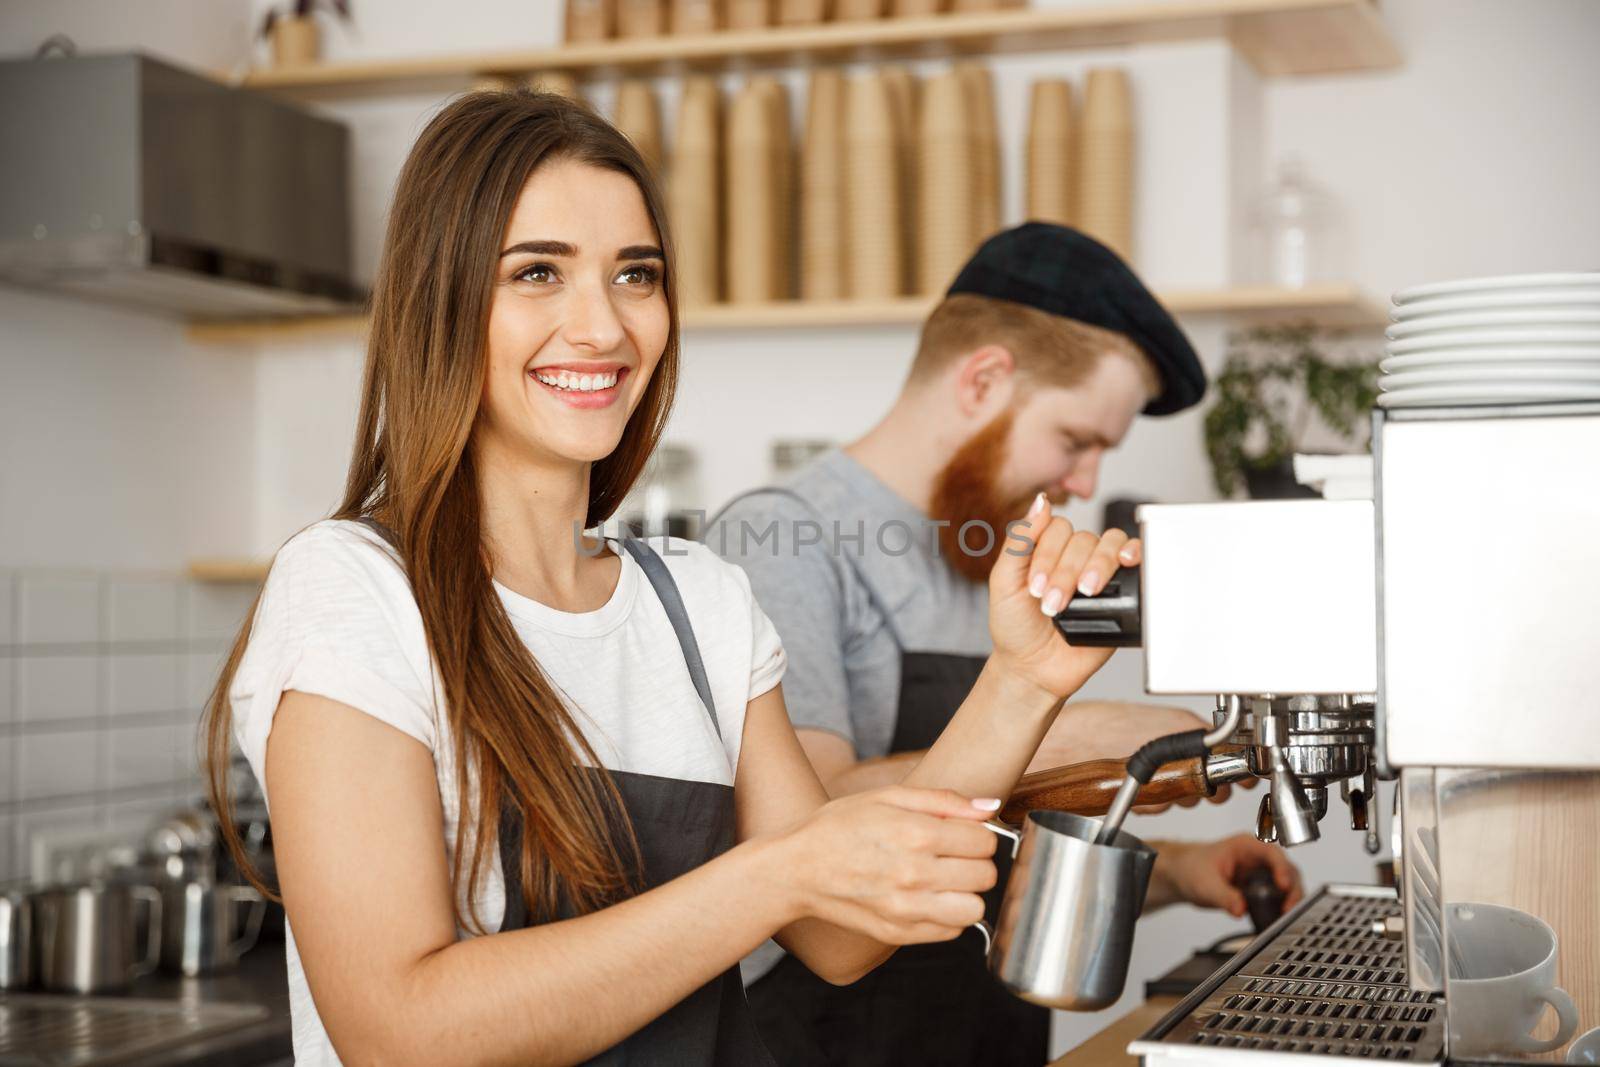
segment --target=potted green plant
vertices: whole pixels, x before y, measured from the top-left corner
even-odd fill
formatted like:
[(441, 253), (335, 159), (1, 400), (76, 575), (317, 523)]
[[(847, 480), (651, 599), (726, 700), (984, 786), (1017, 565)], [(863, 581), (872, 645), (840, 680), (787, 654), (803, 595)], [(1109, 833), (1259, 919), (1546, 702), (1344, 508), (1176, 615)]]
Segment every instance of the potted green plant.
[(1263, 326), (1230, 335), (1226, 361), (1214, 384), (1215, 401), (1204, 418), (1204, 437), (1216, 487), (1223, 496), (1232, 496), (1243, 486), (1253, 499), (1316, 495), (1294, 481), (1292, 455), (1312, 449), (1325, 452), (1365, 451), (1370, 434), (1368, 415), (1379, 393), (1377, 359), (1334, 355), (1346, 336), (1308, 323)]
[(348, 0), (293, 0), (289, 3), (268, 8), (259, 33), (261, 37), (271, 41), (274, 66), (292, 66), (316, 62), (320, 55), (320, 38), (319, 27), (313, 16), (320, 7), (346, 22), (351, 19)]

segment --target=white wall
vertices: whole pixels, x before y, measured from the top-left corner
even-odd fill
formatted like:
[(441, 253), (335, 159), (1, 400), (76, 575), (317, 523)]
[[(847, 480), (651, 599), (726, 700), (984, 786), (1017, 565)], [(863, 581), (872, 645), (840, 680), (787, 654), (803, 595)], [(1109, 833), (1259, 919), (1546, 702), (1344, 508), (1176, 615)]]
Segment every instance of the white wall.
[(236, 70), (249, 60), (254, 23), (250, 18), (249, 0), (139, 0), (133, 3), (110, 0), (6, 0), (0, 7), (0, 59), (30, 55), (46, 38), (59, 32), (71, 38), (81, 52), (138, 51), (187, 66), (222, 71)]
[[(195, 732), (198, 710), (253, 593), (249, 588), (205, 586), (183, 580), (181, 569), (190, 557), (236, 553), (255, 527), (255, 361), (250, 356), (192, 349), (177, 321), (66, 297), (0, 287), (0, 880), (29, 873), (41, 843), (101, 835), (136, 836), (156, 817), (196, 792)], [(240, 1), (149, 0), (138, 5), (77, 0), (11, 0), (0, 6), (0, 56), (28, 54), (50, 33), (65, 32), (85, 51), (140, 49), (188, 65), (225, 68), (247, 54), (246, 6)]]
[(1406, 65), (1390, 73), (1276, 81), (1265, 93), (1270, 158), (1296, 155), (1344, 203), (1354, 277), (1377, 294), (1432, 280), (1513, 272), (1595, 269), (1600, 266), (1600, 76), (1600, 6), (1588, 0), (1407, 0), (1383, 4), (1386, 19), (1405, 53)]

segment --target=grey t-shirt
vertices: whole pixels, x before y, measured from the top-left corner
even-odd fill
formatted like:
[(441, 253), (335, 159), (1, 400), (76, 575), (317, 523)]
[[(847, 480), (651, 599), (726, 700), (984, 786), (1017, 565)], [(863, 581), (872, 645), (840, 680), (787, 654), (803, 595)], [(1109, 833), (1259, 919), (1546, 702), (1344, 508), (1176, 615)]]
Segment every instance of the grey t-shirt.
[[(844, 452), (835, 449), (817, 458), (775, 489), (758, 490), (735, 499), (707, 529), (705, 541), (715, 552), (745, 569), (757, 601), (775, 625), (789, 660), (783, 687), (790, 718), (797, 728), (828, 730), (851, 742), (859, 759), (887, 756), (895, 727), (901, 650), (987, 656), (992, 648), (987, 622), (987, 585), (969, 581), (949, 566), (934, 523)], [(975, 551), (984, 547), (983, 532), (973, 530), (966, 541)]]
[[(709, 524), (703, 541), (717, 553), (745, 569), (757, 602), (774, 624), (789, 661), (782, 687), (789, 715), (796, 728), (827, 730), (850, 741), (858, 759), (887, 756), (895, 728), (902, 650), (986, 656), (993, 650), (987, 624), (987, 585), (968, 581), (947, 565), (932, 521), (849, 456), (835, 449), (822, 455), (779, 485), (738, 496)], [(782, 958), (782, 949), (769, 940), (740, 963), (746, 985), (765, 975)]]

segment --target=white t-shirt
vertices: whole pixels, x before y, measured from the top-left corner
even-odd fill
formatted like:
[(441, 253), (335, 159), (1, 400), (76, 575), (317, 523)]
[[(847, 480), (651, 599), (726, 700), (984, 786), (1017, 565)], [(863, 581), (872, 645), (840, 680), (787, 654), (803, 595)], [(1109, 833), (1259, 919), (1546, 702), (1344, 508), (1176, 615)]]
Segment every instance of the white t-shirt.
[[(494, 584), (512, 623), (546, 676), (565, 697), (589, 743), (607, 769), (732, 785), (748, 701), (778, 685), (786, 662), (775, 630), (754, 600), (745, 573), (695, 542), (652, 540), (678, 586), (697, 639), (721, 726), (720, 740), (691, 681), (676, 634), (649, 581), (631, 556), (613, 546), (621, 558), (620, 580), (606, 604), (593, 612), (571, 613), (556, 610)], [(236, 737), (264, 791), (266, 744), (280, 696), (287, 689), (321, 695), (355, 707), (426, 745), (433, 754), (443, 811), (443, 833), (452, 857), (456, 848), (457, 796), (454, 753), (437, 673), (428, 655), (421, 618), (399, 560), (378, 534), (359, 522), (327, 519), (301, 532), (280, 549), (265, 583), (245, 653), (230, 689)], [(327, 1067), (339, 1062), (313, 1004), (291, 930), (286, 943), (295, 1058), (300, 1067)], [(476, 912), (487, 930), (497, 929), (504, 912), (504, 884), (497, 857), (481, 880)]]

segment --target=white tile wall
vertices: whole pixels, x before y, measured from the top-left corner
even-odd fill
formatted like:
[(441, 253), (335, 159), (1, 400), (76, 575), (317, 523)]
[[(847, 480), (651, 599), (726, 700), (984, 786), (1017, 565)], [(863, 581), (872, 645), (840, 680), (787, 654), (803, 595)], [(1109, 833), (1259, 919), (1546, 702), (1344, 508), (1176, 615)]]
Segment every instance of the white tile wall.
[(106, 817), (105, 807), (93, 804), (74, 803), (54, 808), (26, 811), (16, 819), (13, 836), (13, 864), (21, 876), (47, 881), (50, 874), (38, 860), (43, 860), (36, 845), (44, 838), (55, 840), (71, 839), (87, 841), (103, 835)]
[(14, 641), (15, 613), (14, 576), (11, 570), (0, 567), (0, 646), (9, 645)]
[(172, 726), (173, 780), (178, 781), (198, 780), (201, 776), (200, 756), (202, 742), (199, 730), (199, 718), (186, 715), (183, 719)]
[(227, 649), (254, 598), (253, 588), (202, 585), (168, 573), (0, 569), (0, 879), (48, 873), (33, 870), (41, 836), (116, 835), (131, 840), (174, 804), (193, 801), (200, 793), (196, 729), (203, 703), (220, 670)]
[(99, 730), (75, 730), (64, 732), (23, 732), (15, 736), (16, 758), (16, 801), (21, 802), (56, 798), (93, 796), (100, 788), (102, 780), (100, 750), (104, 735)]
[(108, 711), (112, 717), (153, 713), (172, 713), (184, 707), (180, 697), (180, 656), (174, 652), (148, 654), (114, 654), (107, 657), (107, 675)]
[(180, 638), (180, 598), (183, 584), (170, 578), (111, 579), (107, 584), (107, 639), (111, 642), (173, 642)]
[(21, 574), (16, 594), (19, 602), (17, 644), (97, 643), (101, 638), (100, 580), (96, 574), (52, 573)]
[(171, 724), (115, 728), (103, 736), (109, 743), (109, 778), (105, 787), (112, 792), (137, 787), (170, 783), (174, 778), (175, 758), (174, 730)]
[[(10, 733), (0, 733), (0, 811), (13, 800), (16, 776), (13, 760), (14, 741)], [(5, 835), (0, 832), (0, 838)]]
[(150, 798), (121, 801), (111, 806), (107, 813), (107, 829), (130, 840), (142, 839), (149, 827), (173, 811), (175, 805), (169, 790), (163, 790), (160, 794)]
[(201, 709), (209, 698), (224, 665), (227, 649), (223, 648), (213, 651), (192, 653), (184, 657), (182, 668), (182, 707)]
[(92, 718), (100, 714), (100, 676), (102, 657), (92, 654), (18, 656), (14, 661), (17, 678), (17, 701), (12, 718), (19, 723), (46, 722)]
[(236, 636), (254, 600), (256, 590), (254, 586), (242, 584), (213, 584), (191, 583), (187, 585), (186, 609), (187, 635), (190, 640), (229, 642)]

